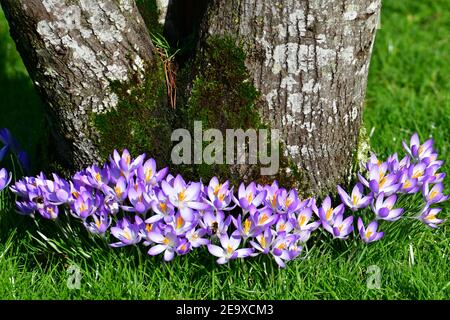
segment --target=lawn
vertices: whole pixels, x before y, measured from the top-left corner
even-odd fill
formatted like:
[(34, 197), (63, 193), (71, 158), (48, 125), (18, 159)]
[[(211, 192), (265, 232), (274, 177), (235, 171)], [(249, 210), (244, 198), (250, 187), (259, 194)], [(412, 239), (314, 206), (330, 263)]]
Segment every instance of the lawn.
[[(450, 299), (450, 222), (435, 230), (413, 224), (400, 235), (389, 234), (381, 241), (366, 245), (359, 241), (335, 241), (313, 246), (305, 250), (303, 258), (289, 263), (286, 269), (279, 269), (273, 261), (260, 257), (219, 266), (204, 249), (184, 257), (177, 257), (172, 263), (163, 263), (159, 257), (151, 258), (133, 248), (113, 250), (100, 243), (78, 239), (57, 238), (65, 246), (72, 246), (77, 250), (61, 253), (39, 244), (26, 230), (35, 230), (34, 221), (11, 212), (2, 212), (0, 218), (0, 299)], [(418, 132), (421, 138), (433, 137), (441, 159), (445, 161), (443, 172), (450, 172), (450, 132), (449, 128), (450, 118), (450, 63), (448, 54), (450, 50), (450, 4), (448, 0), (408, 1), (385, 0), (382, 12), (381, 28), (378, 32), (370, 72), (364, 119), (367, 130), (370, 134), (372, 148), (379, 156), (384, 157), (396, 151), (401, 153), (401, 141), (409, 138), (413, 132)], [(44, 138), (42, 106), (8, 34), (5, 19), (0, 12), (0, 128), (8, 126), (31, 155), (35, 168), (39, 168), (39, 141)], [(80, 289), (73, 288), (73, 267), (81, 273)], [(367, 286), (376, 275), (372, 270), (379, 270), (380, 286)], [(450, 205), (446, 203), (443, 215), (448, 218)], [(41, 227), (48, 230), (52, 223), (43, 223)]]

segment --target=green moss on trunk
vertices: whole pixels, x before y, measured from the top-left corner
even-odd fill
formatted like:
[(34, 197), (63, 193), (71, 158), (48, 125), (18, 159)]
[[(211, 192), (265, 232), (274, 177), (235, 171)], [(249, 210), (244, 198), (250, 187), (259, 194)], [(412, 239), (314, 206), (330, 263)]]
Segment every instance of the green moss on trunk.
[(154, 64), (146, 66), (147, 73), (144, 84), (137, 85), (137, 78), (127, 83), (111, 83), (112, 90), (119, 96), (119, 103), (116, 110), (103, 114), (93, 114), (92, 120), (95, 127), (100, 133), (99, 149), (102, 157), (106, 159), (111, 152), (115, 149), (121, 150), (127, 148), (134, 156), (145, 152), (150, 156), (154, 157), (160, 165), (169, 164), (171, 144), (170, 140), (171, 130), (170, 119), (171, 115), (167, 107), (167, 97), (164, 72), (162, 62), (158, 58)]

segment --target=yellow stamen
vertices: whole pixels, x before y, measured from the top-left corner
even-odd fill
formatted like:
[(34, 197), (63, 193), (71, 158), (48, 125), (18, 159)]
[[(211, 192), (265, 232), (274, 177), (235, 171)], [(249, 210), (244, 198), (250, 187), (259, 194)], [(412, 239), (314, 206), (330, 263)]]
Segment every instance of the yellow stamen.
[(261, 236), (260, 239), (260, 243), (263, 248), (265, 248), (267, 244), (266, 241), (265, 237), (263, 236)]
[(184, 201), (185, 197), (186, 198), (185, 192), (184, 190), (180, 192), (178, 196), (179, 200), (180, 201)]
[[(82, 203), (80, 209), (81, 212), (83, 212), (87, 210), (87, 208), (85, 204), (86, 203)], [(53, 208), (48, 208), (51, 209)]]
[(146, 227), (145, 228), (147, 232), (151, 232), (153, 227), (153, 225), (151, 224), (146, 224)]
[(161, 210), (161, 211), (165, 213), (167, 209), (167, 204), (165, 202), (161, 202), (159, 205), (159, 206)]
[(247, 195), (247, 199), (248, 203), (251, 203), (253, 199), (253, 195), (251, 192)]
[(101, 225), (101, 220), (97, 220), (96, 223), (97, 228), (100, 229)]
[(438, 192), (436, 191), (432, 191), (430, 194), (429, 198), (431, 199), (429, 200), (433, 200), (438, 194)]
[(285, 243), (281, 243), (281, 244), (277, 246), (278, 249), (283, 250), (286, 248), (286, 244)]
[(101, 177), (100, 173), (96, 173), (95, 177), (98, 182), (101, 182)]
[(406, 189), (411, 187), (412, 186), (412, 182), (410, 180), (406, 180), (404, 184), (403, 183), (403, 188)]
[(352, 200), (353, 205), (357, 205), (359, 199), (358, 198), (356, 195), (353, 195)]
[(126, 155), (125, 157), (125, 161), (127, 165), (129, 165), (131, 161), (131, 159), (129, 155)]
[(131, 240), (131, 235), (128, 230), (124, 230), (123, 235), (123, 237), (127, 239), (127, 240)]
[(217, 196), (217, 195), (220, 190), (222, 186), (223, 185), (219, 184), (215, 186), (214, 189), (214, 195)]
[(276, 207), (277, 201), (277, 196), (278, 195), (274, 194), (271, 200), (271, 203), (272, 207)]
[(421, 155), (422, 154), (424, 150), (424, 146), (422, 145), (421, 145), (418, 150), (418, 154)]
[(367, 230), (365, 236), (368, 240), (373, 234), (374, 233), (369, 230)]
[(386, 182), (387, 178), (385, 177), (384, 177), (380, 180), (379, 185), (379, 186), (381, 189)]
[(153, 175), (152, 169), (151, 168), (145, 171), (145, 181), (148, 182), (150, 181)]
[(270, 218), (266, 215), (268, 214), (264, 214), (262, 215), (264, 216), (260, 217), (259, 222), (259, 224), (263, 224)]
[(183, 244), (180, 248), (181, 252), (182, 251), (186, 250), (187, 247), (186, 244)]
[(168, 245), (170, 241), (168, 240), (170, 239), (164, 238), (163, 241), (164, 244), (167, 245)]
[(423, 175), (423, 171), (418, 171), (414, 173), (412, 177), (413, 178), (418, 178), (422, 176)]
[(326, 220), (330, 220), (331, 219), (332, 211), (333, 213), (333, 208), (329, 208), (326, 212)]
[(72, 191), (72, 196), (76, 199), (78, 199), (79, 195), (79, 193), (75, 191), (73, 193)]
[(299, 225), (302, 226), (304, 225), (307, 219), (305, 215), (300, 215), (299, 220)]
[(428, 221), (436, 219), (436, 214), (432, 214), (428, 215), (426, 218), (425, 216), (425, 220), (429, 220)]
[(379, 160), (377, 160), (377, 166), (381, 166), (381, 161)]
[(233, 248), (232, 247), (228, 245), (227, 248), (227, 252), (228, 254), (232, 254), (233, 250)]
[(221, 193), (220, 193), (218, 197), (220, 199), (218, 200), (222, 202), (223, 200), (224, 202), (225, 194)]
[(250, 230), (251, 225), (251, 221), (248, 219), (246, 219), (244, 223), (244, 229), (245, 233), (247, 233), (248, 234)]
[(287, 198), (285, 202), (285, 206), (287, 207), (291, 206), (289, 205), (292, 204), (293, 200), (289, 198)]
[(123, 192), (120, 187), (116, 186), (114, 189), (116, 194), (119, 198), (122, 197)]
[(181, 228), (184, 224), (184, 220), (180, 215), (178, 218), (177, 216), (176, 223), (176, 227), (177, 229)]
[(285, 231), (286, 226), (285, 223), (281, 223), (283, 224), (280, 224), (279, 229), (279, 231)]

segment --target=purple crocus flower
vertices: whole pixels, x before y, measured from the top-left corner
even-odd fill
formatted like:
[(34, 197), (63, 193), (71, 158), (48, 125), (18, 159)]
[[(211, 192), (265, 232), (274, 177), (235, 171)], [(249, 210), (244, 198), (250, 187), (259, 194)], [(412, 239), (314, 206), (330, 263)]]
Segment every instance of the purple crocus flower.
[(223, 211), (218, 211), (214, 214), (215, 213), (209, 211), (204, 214), (199, 222), (201, 227), (205, 229), (209, 235), (217, 235), (226, 234), (228, 228), (232, 221), (232, 217), (233, 216), (229, 215), (225, 218)]
[(156, 245), (149, 249), (148, 254), (152, 256), (158, 255), (164, 252), (164, 261), (171, 261), (174, 257), (175, 253), (179, 246), (181, 240), (177, 236), (175, 232), (169, 227), (168, 227), (161, 231), (157, 230), (153, 231), (149, 233), (149, 237)]
[(419, 187), (420, 186), (421, 186), (424, 181), (428, 180), (428, 178), (426, 175), (426, 171), (427, 165), (424, 163), (422, 162), (415, 165), (410, 165), (410, 167), (408, 169), (408, 174), (411, 179), (417, 179)]
[(108, 184), (110, 179), (110, 172), (108, 167), (106, 166), (102, 169), (95, 165), (94, 165), (90, 167), (89, 167), (85, 170), (85, 174), (81, 178), (85, 184), (86, 184), (94, 188), (101, 189), (103, 186)]
[(435, 158), (435, 154), (436, 154), (433, 148), (433, 139), (428, 140), (422, 144), (420, 144), (420, 141), (417, 133), (414, 133), (410, 140), (410, 142), (409, 147), (403, 140), (402, 142), (403, 146), (406, 151), (411, 157), (417, 161), (421, 161), (427, 158), (431, 157)]
[(10, 183), (12, 179), (12, 175), (5, 169), (1, 169), (0, 172), (0, 192), (6, 188)]
[(340, 204), (334, 208), (331, 205), (331, 199), (328, 195), (322, 203), (322, 205), (318, 210), (318, 215), (320, 219), (322, 222), (326, 222), (333, 225), (335, 217), (341, 214), (343, 214), (345, 209), (344, 204)]
[(441, 212), (442, 208), (430, 208), (427, 204), (422, 211), (419, 217), (419, 221), (420, 220), (428, 226), (432, 228), (437, 228), (439, 224), (443, 223), (446, 220), (437, 218), (437, 215)]
[[(268, 254), (270, 253), (272, 244), (273, 244), (275, 233), (276, 232), (271, 229), (266, 229), (265, 231), (257, 236), (256, 237), (257, 242), (252, 240), (250, 242), (253, 248), (260, 252), (264, 254)], [(257, 255), (257, 252), (256, 254), (253, 255)]]
[(395, 221), (399, 220), (404, 210), (401, 208), (393, 209), (397, 199), (396, 195), (391, 196), (384, 200), (384, 193), (380, 193), (377, 198), (374, 204), (372, 204), (372, 209), (375, 214), (377, 219), (380, 219), (390, 221)]
[(195, 219), (195, 214), (194, 210), (205, 210), (210, 206), (200, 201), (199, 200), (201, 193), (201, 183), (191, 183), (187, 185), (186, 183), (180, 175), (176, 175), (178, 176), (173, 180), (173, 187), (168, 181), (162, 181), (161, 187), (164, 192), (169, 198), (171, 204), (179, 209), (182, 216), (184, 220), (191, 221)]
[(134, 160), (132, 160), (131, 156), (128, 150), (126, 148), (120, 156), (117, 150), (114, 150), (113, 154), (110, 158), (111, 168), (110, 166), (111, 177), (114, 183), (121, 175), (128, 181), (130, 177), (135, 171), (138, 167), (142, 166), (143, 161), (145, 158), (145, 154), (140, 155)]
[(422, 193), (425, 201), (429, 205), (446, 201), (449, 199), (450, 195), (444, 195), (443, 192), (443, 184), (441, 183), (435, 184), (430, 190), (429, 187), (429, 183), (425, 182), (423, 186)]
[(238, 249), (242, 238), (235, 236), (230, 237), (226, 234), (221, 234), (219, 238), (221, 246), (210, 244), (207, 247), (209, 252), (213, 255), (219, 258), (217, 261), (218, 264), (224, 264), (231, 260), (239, 258), (244, 258), (249, 256), (253, 253), (253, 249), (247, 248)]
[(294, 228), (294, 226), (293, 224), (287, 215), (280, 215), (280, 216), (275, 226), (275, 232), (276, 230), (278, 236), (282, 236), (287, 234), (291, 232)]
[(167, 223), (168, 227), (169, 225), (178, 237), (185, 236), (186, 232), (196, 226), (197, 222), (193, 223), (193, 221), (185, 221), (180, 213), (176, 213), (173, 220)]
[(167, 167), (158, 171), (157, 172), (156, 161), (152, 158), (148, 160), (141, 166), (138, 166), (137, 171), (137, 175), (141, 181), (142, 181), (147, 185), (153, 186), (153, 187), (157, 185), (166, 177), (168, 172), (168, 168)]
[(373, 221), (368, 225), (367, 230), (365, 227), (361, 218), (360, 216), (357, 223), (359, 232), (361, 238), (365, 243), (369, 243), (380, 240), (384, 235), (384, 232), (377, 232), (378, 225), (378, 221)]
[(190, 252), (192, 249), (191, 243), (186, 239), (179, 239), (179, 243), (175, 251), (177, 254), (178, 255), (184, 255)]
[(289, 261), (294, 259), (301, 253), (302, 247), (297, 245), (298, 236), (294, 235), (288, 235), (286, 236), (280, 236), (273, 240), (271, 252), (275, 260), (279, 267), (285, 268), (285, 261)]
[(288, 192), (284, 189), (280, 189), (279, 193), (278, 198), (277, 198), (280, 209), (283, 213), (289, 214), (296, 211), (303, 209), (309, 202), (310, 201), (306, 200), (302, 202), (298, 197), (297, 190), (293, 189)]
[(418, 192), (420, 189), (419, 182), (417, 178), (414, 178), (410, 177), (409, 171), (408, 169), (404, 169), (403, 171), (399, 173), (398, 183), (399, 182), (400, 183), (400, 187), (398, 191), (399, 193), (412, 194)]
[(128, 191), (128, 198), (133, 207), (125, 206), (121, 206), (124, 210), (132, 212), (134, 211), (140, 214), (145, 214), (149, 210), (151, 206), (152, 200), (148, 194), (145, 189), (145, 185), (141, 182), (135, 182), (134, 184), (130, 184)]
[[(245, 240), (249, 238), (254, 237), (262, 232), (262, 228), (256, 225), (258, 224), (254, 221), (254, 215), (251, 214), (244, 219), (246, 220), (242, 220), (241, 214), (240, 216), (239, 214), (237, 218), (232, 220), (236, 228), (236, 233), (237, 235)], [(252, 208), (252, 210), (256, 211), (256, 209)]]
[(359, 180), (367, 187), (376, 195), (381, 192), (384, 192), (385, 195), (390, 195), (396, 192), (400, 188), (400, 184), (397, 183), (397, 174), (393, 173), (387, 175), (387, 163), (382, 163), (380, 166), (376, 165), (372, 165), (369, 169), (368, 173), (369, 175), (369, 182), (360, 174), (358, 174)]
[(316, 221), (309, 223), (307, 223), (311, 220), (312, 216), (312, 209), (310, 208), (305, 208), (296, 216), (294, 215), (292, 220), (294, 227), (295, 233), (299, 233), (303, 231), (313, 231), (319, 227), (321, 223), (320, 221)]
[(275, 224), (278, 219), (278, 215), (273, 213), (272, 208), (271, 210), (269, 207), (265, 207), (261, 209), (252, 210), (250, 211), (250, 215), (251, 215), (256, 227), (263, 229), (264, 229), (274, 224)]
[(84, 224), (87, 230), (93, 234), (97, 234), (101, 235), (105, 234), (105, 233), (110, 226), (112, 221), (111, 216), (104, 214), (96, 215), (98, 214), (93, 214), (92, 216), (94, 221), (89, 223), (85, 221)]
[(222, 184), (219, 183), (218, 177), (213, 177), (210, 182), (206, 189), (206, 193), (209, 199), (205, 200), (213, 207), (217, 210), (224, 210), (228, 211), (233, 209), (237, 206), (235, 205), (230, 208), (230, 204), (233, 199), (233, 188), (229, 189), (229, 180)]
[(265, 198), (267, 191), (263, 190), (262, 191), (258, 191), (254, 182), (252, 182), (246, 187), (242, 182), (238, 190), (238, 199), (235, 200), (245, 212), (248, 212), (252, 206), (253, 207), (258, 208), (261, 204)]
[(112, 247), (120, 247), (137, 244), (141, 241), (140, 227), (144, 222), (140, 217), (136, 215), (135, 218), (135, 222), (131, 223), (126, 217), (122, 220), (118, 222), (116, 226), (111, 228), (111, 234), (116, 238), (120, 240), (120, 241), (109, 245)]
[(152, 210), (155, 214), (145, 221), (148, 223), (154, 223), (164, 219), (165, 222), (167, 223), (173, 220), (173, 217), (175, 212), (174, 207), (169, 201), (169, 200), (161, 190), (157, 194), (156, 199), (152, 201), (151, 206)]
[(208, 245), (210, 242), (207, 238), (203, 238), (206, 234), (206, 230), (204, 229), (198, 229), (192, 228), (191, 230), (186, 233), (186, 238), (190, 243), (193, 248), (197, 248), (204, 245)]
[(70, 206), (71, 210), (71, 214), (75, 217), (84, 220), (88, 217), (95, 213), (98, 208), (99, 202), (99, 198), (96, 197), (93, 199), (92, 195), (85, 192), (81, 194), (80, 194)]
[(354, 217), (350, 216), (345, 219), (343, 214), (341, 214), (336, 217), (334, 222), (332, 225), (326, 222), (323, 223), (323, 225), (324, 229), (331, 233), (334, 237), (334, 238), (345, 239), (347, 238), (349, 234), (353, 231), (353, 221)]
[(357, 183), (353, 189), (351, 194), (351, 198), (338, 184), (337, 189), (340, 197), (343, 203), (353, 211), (357, 211), (359, 209), (366, 208), (370, 203), (372, 199), (371, 195), (364, 196), (363, 193), (364, 189), (362, 184), (361, 183)]

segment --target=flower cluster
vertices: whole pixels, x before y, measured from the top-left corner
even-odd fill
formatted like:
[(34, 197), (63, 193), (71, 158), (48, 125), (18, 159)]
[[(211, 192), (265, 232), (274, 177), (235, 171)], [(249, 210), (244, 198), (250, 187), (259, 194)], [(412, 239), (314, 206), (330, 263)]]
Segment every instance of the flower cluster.
[[(241, 184), (236, 193), (228, 181), (222, 182), (215, 177), (208, 183), (185, 181), (180, 175), (174, 176), (168, 173), (168, 169), (157, 170), (155, 161), (142, 155), (133, 160), (127, 149), (121, 155), (115, 150), (108, 163), (101, 167), (93, 166), (75, 174), (69, 182), (55, 174), (49, 179), (42, 173), (36, 177), (26, 177), (10, 188), (19, 198), (16, 205), (20, 214), (33, 215), (37, 212), (46, 219), (56, 219), (61, 212), (68, 212), (81, 221), (89, 232), (104, 236), (109, 232), (116, 240), (110, 246), (117, 247), (142, 244), (148, 247), (148, 254), (152, 256), (163, 254), (164, 260), (169, 261), (176, 255), (184, 255), (199, 247), (205, 247), (222, 264), (234, 259), (255, 256), (262, 254), (271, 256), (281, 268), (287, 262), (298, 257), (313, 231), (321, 227), (335, 238), (346, 239), (354, 230), (354, 220), (358, 213), (365, 212), (364, 218), (368, 217), (370, 212), (375, 215), (375, 220), (365, 225), (360, 214), (356, 224), (361, 239), (367, 243), (379, 240), (384, 234), (378, 230), (378, 220), (395, 221), (402, 217), (404, 210), (395, 206), (399, 194), (422, 193), (425, 204), (419, 219), (431, 227), (435, 227), (444, 220), (437, 218), (438, 209), (431, 206), (449, 198), (442, 194), (444, 173), (437, 173), (442, 164), (433, 148), (432, 139), (421, 145), (415, 133), (409, 146), (405, 145), (408, 155), (399, 161), (396, 153), (383, 163), (373, 155), (365, 166), (367, 170), (365, 177), (360, 174), (359, 181), (350, 194), (338, 185), (338, 190), (342, 203), (332, 206), (331, 198), (327, 196), (319, 206), (314, 198), (301, 199), (295, 189), (289, 190), (279, 187), (276, 181), (271, 185)], [(346, 207), (353, 214), (346, 217)]]

